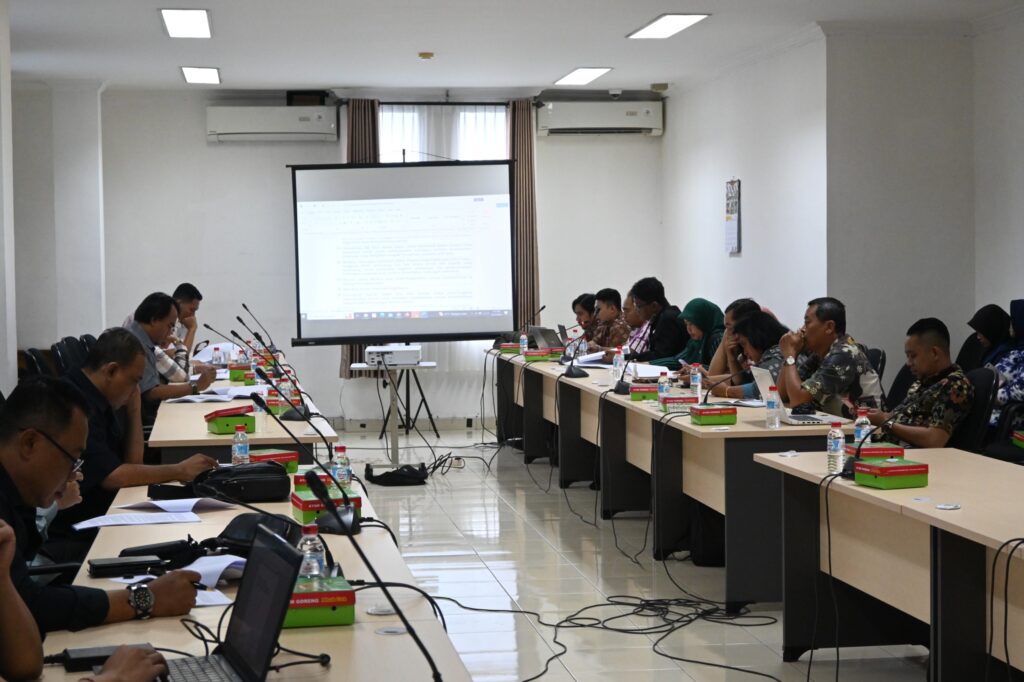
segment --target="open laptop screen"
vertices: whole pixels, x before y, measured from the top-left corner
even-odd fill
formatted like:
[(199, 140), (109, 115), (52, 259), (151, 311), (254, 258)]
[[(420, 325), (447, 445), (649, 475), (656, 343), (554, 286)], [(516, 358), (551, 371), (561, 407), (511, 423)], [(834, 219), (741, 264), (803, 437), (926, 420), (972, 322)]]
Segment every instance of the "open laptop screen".
[(228, 661), (246, 682), (260, 682), (265, 678), (286, 613), (302, 559), (301, 553), (281, 538), (260, 525), (247, 561), (222, 650)]

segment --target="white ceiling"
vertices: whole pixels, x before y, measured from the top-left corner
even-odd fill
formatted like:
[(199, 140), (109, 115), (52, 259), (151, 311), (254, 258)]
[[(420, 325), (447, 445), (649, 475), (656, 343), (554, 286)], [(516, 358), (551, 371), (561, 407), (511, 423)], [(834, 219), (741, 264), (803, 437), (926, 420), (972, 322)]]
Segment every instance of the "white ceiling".
[[(433, 89), (540, 90), (577, 66), (612, 66), (615, 70), (594, 82), (589, 88), (646, 88), (652, 82), (668, 82), (677, 88), (705, 78), (748, 55), (783, 42), (821, 21), (892, 23), (971, 22), (1022, 4), (1023, 0), (361, 0), (191, 0), (10, 0), (12, 67), (16, 81), (58, 81), (83, 79), (104, 82), (110, 87), (187, 88), (181, 78), (179, 66), (213, 66), (221, 68), (222, 89)], [(210, 9), (214, 36), (209, 40), (172, 40), (165, 35), (157, 10), (161, 7)], [(623, 36), (665, 12), (710, 13), (712, 17), (666, 41), (630, 41)], [(434, 51), (437, 57), (427, 63), (416, 58), (419, 51)]]

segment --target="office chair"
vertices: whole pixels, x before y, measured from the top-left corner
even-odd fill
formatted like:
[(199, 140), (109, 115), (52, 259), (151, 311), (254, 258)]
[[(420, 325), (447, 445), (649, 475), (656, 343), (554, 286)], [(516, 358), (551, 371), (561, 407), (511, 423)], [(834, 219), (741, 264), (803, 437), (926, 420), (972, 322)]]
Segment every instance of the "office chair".
[(25, 351), (26, 366), (30, 374), (34, 374), (40, 376), (54, 376), (55, 374), (50, 363), (46, 358), (43, 352), (36, 348), (30, 348)]
[(915, 379), (909, 368), (904, 363), (895, 377), (888, 391), (885, 396), (885, 404), (888, 409), (892, 409), (899, 405), (905, 398), (908, 391)]
[(90, 352), (97, 339), (94, 335), (90, 334), (84, 334), (79, 338), (85, 350), (87, 356), (89, 352)]
[(882, 380), (886, 364), (886, 354), (884, 350), (879, 348), (871, 348), (865, 351), (870, 363), (877, 374), (880, 381)]
[(955, 362), (966, 372), (976, 369), (980, 367), (985, 354), (985, 349), (975, 334), (971, 334), (963, 343), (956, 357)]
[(51, 354), (57, 369), (58, 376), (66, 376), (71, 370), (70, 361), (67, 354), (67, 350), (62, 341), (59, 341), (51, 345)]
[(67, 353), (67, 358), (70, 367), (69, 372), (78, 369), (84, 365), (87, 354), (85, 346), (78, 337), (68, 336), (61, 340)]
[(967, 373), (967, 378), (974, 387), (975, 393), (974, 401), (965, 419), (955, 430), (946, 446), (973, 452), (983, 454), (989, 421), (992, 413), (997, 383), (995, 370), (985, 367), (972, 370)]

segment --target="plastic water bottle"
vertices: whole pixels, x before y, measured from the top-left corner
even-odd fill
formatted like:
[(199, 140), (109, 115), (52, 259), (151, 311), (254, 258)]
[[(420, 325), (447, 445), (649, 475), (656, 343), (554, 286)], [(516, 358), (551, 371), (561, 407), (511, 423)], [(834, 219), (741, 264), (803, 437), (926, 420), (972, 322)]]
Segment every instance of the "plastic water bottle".
[(671, 386), (671, 381), (667, 370), (661, 370), (658, 382), (658, 390), (659, 398), (663, 398), (669, 394)]
[(630, 349), (627, 347), (622, 347), (623, 359), (622, 380), (632, 384), (635, 364), (630, 364), (629, 357)]
[(780, 428), (781, 420), (781, 410), (782, 412), (781, 400), (776, 386), (769, 386), (769, 391), (766, 397), (766, 427), (769, 429), (776, 429)]
[(249, 442), (245, 425), (238, 424), (235, 428), (235, 433), (232, 443), (231, 451), (232, 465), (249, 464)]
[(244, 364), (249, 364), (248, 356), (244, 348), (239, 348), (238, 353), (236, 360), (237, 364), (241, 365)]
[(224, 358), (219, 346), (214, 346), (211, 361), (212, 365), (219, 365), (224, 364)]
[(842, 472), (845, 462), (845, 436), (842, 430), (840, 422), (833, 422), (827, 436), (827, 470), (830, 474)]
[(332, 473), (337, 481), (344, 487), (348, 487), (351, 483), (352, 479), (352, 471), (350, 459), (347, 455), (346, 446), (340, 445), (334, 447), (334, 453), (333, 465), (334, 469)]
[(854, 423), (854, 444), (859, 446), (863, 440), (867, 438), (872, 426), (870, 421), (867, 416), (868, 412), (868, 408), (858, 408), (857, 413), (857, 417)]
[(692, 395), (696, 396), (700, 401), (702, 397), (701, 392), (702, 376), (700, 370), (701, 366), (700, 363), (694, 363), (691, 365), (690, 378), (690, 384)]
[(528, 338), (525, 333), (521, 335), (519, 341), (519, 354), (524, 357), (528, 349)]
[(299, 571), (300, 578), (315, 580), (327, 575), (325, 546), (319, 536), (317, 524), (303, 525), (302, 536), (297, 548), (303, 556)]
[(277, 389), (281, 399), (285, 402), (286, 409), (291, 406), (292, 394), (291, 382), (286, 378), (282, 378), (278, 383)]
[(624, 363), (624, 359), (622, 347), (618, 346), (615, 354), (613, 357), (612, 366), (610, 374), (612, 382), (616, 382), (623, 378), (622, 377)]

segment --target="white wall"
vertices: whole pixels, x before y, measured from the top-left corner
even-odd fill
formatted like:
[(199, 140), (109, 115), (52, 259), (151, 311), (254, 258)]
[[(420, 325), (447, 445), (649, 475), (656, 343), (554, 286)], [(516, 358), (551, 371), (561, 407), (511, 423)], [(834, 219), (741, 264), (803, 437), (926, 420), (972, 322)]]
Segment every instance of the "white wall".
[[(664, 232), (658, 241), (639, 245), (655, 259), (662, 249), (661, 269), (669, 299), (681, 307), (692, 297), (704, 297), (724, 307), (734, 299), (748, 296), (771, 308), (787, 325), (799, 326), (808, 299), (826, 292), (825, 44), (819, 30), (804, 33), (789, 46), (754, 63), (739, 66), (711, 81), (672, 96), (667, 103), (663, 182)], [(726, 253), (724, 231), (725, 183), (736, 177), (742, 181), (742, 253), (733, 257)]]
[(14, 203), (17, 291), (18, 348), (36, 347), (46, 349), (57, 339), (57, 289), (54, 208), (53, 126), (52, 95), (48, 88), (15, 89), (13, 100), (14, 156)]
[(889, 356), (888, 382), (902, 359), (906, 327), (923, 316), (937, 316), (949, 325), (955, 352), (969, 331), (965, 324), (974, 310), (972, 107), (971, 89), (972, 71), (971, 41), (955, 26), (946, 34), (860, 30), (828, 30), (828, 292), (848, 304), (848, 329), (860, 342), (884, 348)]
[(578, 294), (612, 286), (624, 295), (637, 279), (650, 275), (660, 275), (663, 269), (658, 243), (662, 240), (660, 220), (662, 138), (622, 135), (537, 137), (536, 152), (538, 243), (540, 275), (540, 303), (548, 306), (540, 318), (548, 327), (567, 322), (575, 324), (570, 304)]
[(13, 186), (13, 147), (10, 30), (9, 9), (7, 0), (0, 0), (0, 388), (10, 390), (16, 382), (17, 321), (15, 300), (16, 282)]
[(1024, 297), (1024, 271), (1019, 260), (1024, 251), (1024, 108), (1024, 13), (1018, 12), (1015, 22), (976, 36), (974, 44), (974, 62), (975, 258), (976, 280), (975, 304), (979, 306), (994, 302), (1006, 308), (1010, 299)]

